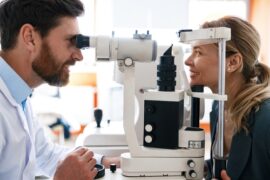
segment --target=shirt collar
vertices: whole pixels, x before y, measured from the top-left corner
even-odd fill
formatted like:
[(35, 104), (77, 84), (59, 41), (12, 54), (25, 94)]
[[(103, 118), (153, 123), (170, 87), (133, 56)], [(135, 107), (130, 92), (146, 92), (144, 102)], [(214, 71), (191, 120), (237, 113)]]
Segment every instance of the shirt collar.
[(0, 75), (5, 83), (11, 94), (17, 103), (22, 103), (32, 92), (32, 90), (20, 76), (10, 67), (2, 57), (0, 57)]

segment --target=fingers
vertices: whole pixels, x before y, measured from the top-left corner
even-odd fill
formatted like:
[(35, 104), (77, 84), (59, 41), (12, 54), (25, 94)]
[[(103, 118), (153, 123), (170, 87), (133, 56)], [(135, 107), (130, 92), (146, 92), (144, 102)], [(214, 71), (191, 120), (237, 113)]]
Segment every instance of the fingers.
[(74, 153), (81, 156), (82, 155), (89, 149), (87, 148), (83, 147), (79, 147), (75, 149), (72, 153)]
[(98, 172), (97, 168), (95, 168), (96, 162), (96, 161), (94, 158), (89, 161), (90, 173), (92, 177), (95, 177), (96, 176)]
[(221, 173), (221, 177), (226, 177), (227, 175), (226, 170), (222, 170)]
[(92, 158), (94, 159), (92, 159), (88, 162), (89, 164), (90, 169), (94, 169), (96, 164), (96, 159)]
[(96, 162), (97, 161), (93, 158), (94, 154), (92, 151), (87, 148), (83, 147), (81, 147), (77, 149), (73, 152), (78, 155), (79, 161), (86, 163), (89, 168), (89, 169), (93, 170), (95, 166)]
[(83, 147), (81, 147), (76, 149), (66, 156), (64, 160), (60, 162), (57, 168), (56, 172), (54, 176), (55, 178), (60, 177), (63, 179), (75, 179), (77, 180), (94, 179), (98, 171), (95, 167), (96, 163), (96, 161), (93, 157), (93, 152), (89, 150), (90, 149)]
[(97, 168), (93, 168), (90, 172), (91, 177), (95, 177), (96, 176), (98, 172)]
[(79, 147), (75, 149), (72, 153), (76, 154), (77, 155), (82, 156), (83, 159), (88, 159), (88, 161), (93, 158), (94, 154), (94, 153), (87, 148), (85, 147)]
[(88, 162), (93, 159), (94, 153), (88, 149), (81, 155), (81, 157), (84, 161)]
[(222, 180), (231, 180), (231, 179), (228, 175), (226, 171), (227, 170), (222, 170), (221, 172), (221, 176)]

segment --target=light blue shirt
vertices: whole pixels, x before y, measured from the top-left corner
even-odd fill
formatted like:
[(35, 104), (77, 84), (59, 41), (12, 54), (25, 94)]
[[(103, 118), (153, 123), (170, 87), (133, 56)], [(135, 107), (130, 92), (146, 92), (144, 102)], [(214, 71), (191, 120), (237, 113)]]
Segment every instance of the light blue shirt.
[[(46, 136), (42, 127), (38, 121), (33, 118), (31, 106), (29, 101), (26, 102), (26, 108), (24, 112), (22, 106), (22, 101), (26, 99), (32, 92), (31, 88), (27, 85), (13, 69), (0, 57), (0, 179), (15, 180), (28, 180), (35, 179), (35, 175), (38, 173), (46, 176), (53, 176), (57, 165), (58, 161), (66, 156), (66, 154), (73, 149), (63, 147), (52, 143)], [(96, 154), (95, 155), (96, 160), (100, 163), (101, 156)]]
[(1, 76), (3, 80), (11, 94), (15, 100), (18, 104), (22, 103), (32, 92), (31, 88), (30, 88), (12, 68), (0, 57), (0, 78)]

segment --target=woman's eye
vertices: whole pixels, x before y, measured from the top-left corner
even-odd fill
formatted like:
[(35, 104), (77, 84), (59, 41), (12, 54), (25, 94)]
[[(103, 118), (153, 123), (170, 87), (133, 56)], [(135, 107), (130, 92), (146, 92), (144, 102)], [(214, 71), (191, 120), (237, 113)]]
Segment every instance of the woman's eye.
[(201, 55), (201, 52), (199, 50), (195, 50), (194, 53), (196, 55)]

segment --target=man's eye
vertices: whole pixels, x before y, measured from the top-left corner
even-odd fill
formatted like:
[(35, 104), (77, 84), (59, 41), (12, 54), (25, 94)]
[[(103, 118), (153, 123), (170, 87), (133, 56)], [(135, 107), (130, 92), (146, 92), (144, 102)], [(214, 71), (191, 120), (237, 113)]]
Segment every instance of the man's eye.
[(76, 36), (74, 36), (69, 39), (69, 40), (71, 44), (75, 46), (76, 44)]

